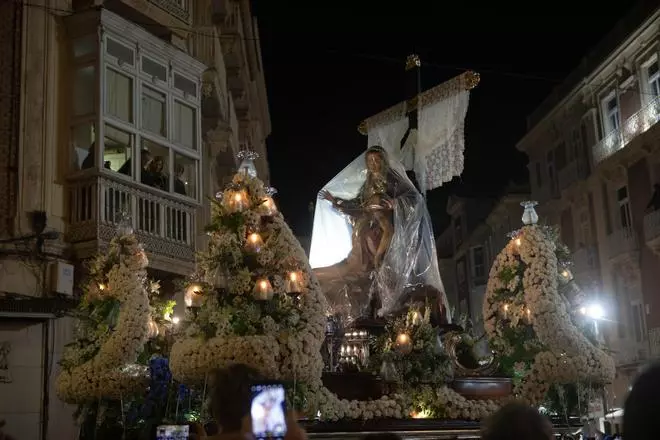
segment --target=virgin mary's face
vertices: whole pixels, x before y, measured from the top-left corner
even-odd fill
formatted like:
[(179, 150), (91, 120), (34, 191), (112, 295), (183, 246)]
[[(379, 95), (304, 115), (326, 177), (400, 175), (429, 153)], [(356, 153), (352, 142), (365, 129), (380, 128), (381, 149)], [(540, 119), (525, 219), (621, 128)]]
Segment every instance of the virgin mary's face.
[(383, 169), (383, 158), (381, 154), (377, 152), (371, 152), (366, 155), (366, 162), (367, 170), (372, 173), (380, 173)]

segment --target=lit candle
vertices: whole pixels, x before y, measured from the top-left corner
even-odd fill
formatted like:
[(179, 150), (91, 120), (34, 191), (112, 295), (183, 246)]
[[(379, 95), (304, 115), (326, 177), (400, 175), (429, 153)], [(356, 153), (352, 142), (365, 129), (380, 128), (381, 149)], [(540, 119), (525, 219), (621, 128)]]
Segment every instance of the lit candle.
[(506, 303), (503, 307), (504, 314), (504, 318), (505, 320), (509, 318), (508, 317), (509, 305), (507, 304)]
[(203, 300), (202, 290), (203, 290), (201, 285), (194, 283), (189, 285), (184, 295), (184, 301), (187, 307), (191, 307), (196, 308), (201, 307)]
[(515, 244), (518, 246), (522, 245), (521, 244), (521, 240), (520, 238), (516, 238), (515, 240)]
[(526, 320), (528, 324), (531, 324), (531, 310), (528, 308), (526, 308)]
[(228, 205), (229, 212), (240, 212), (248, 207), (248, 199), (247, 194), (245, 190), (235, 191), (230, 193), (230, 196), (227, 201)]
[(102, 291), (106, 290), (107, 286), (105, 284), (101, 283), (98, 285), (98, 289), (101, 291)]
[(247, 239), (245, 247), (247, 251), (255, 253), (259, 252), (264, 244), (260, 234), (256, 233), (250, 233)]
[(261, 204), (261, 210), (263, 214), (269, 216), (273, 215), (277, 213), (277, 208), (273, 199), (270, 196), (265, 198)]
[(400, 333), (396, 339), (396, 349), (399, 353), (404, 354), (409, 354), (412, 350), (412, 342), (410, 336), (406, 333)]
[(272, 286), (268, 278), (261, 278), (257, 280), (254, 289), (254, 294), (256, 299), (261, 300), (267, 300), (271, 299), (273, 295), (273, 291)]
[(301, 271), (290, 271), (287, 276), (285, 286), (287, 293), (302, 293), (303, 287), (303, 279)]

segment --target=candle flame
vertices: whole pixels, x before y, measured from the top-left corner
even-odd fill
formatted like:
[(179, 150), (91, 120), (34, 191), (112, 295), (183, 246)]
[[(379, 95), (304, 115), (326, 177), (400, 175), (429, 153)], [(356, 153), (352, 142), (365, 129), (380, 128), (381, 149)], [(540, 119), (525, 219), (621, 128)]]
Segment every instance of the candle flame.
[(259, 241), (260, 239), (260, 237), (258, 233), (252, 233), (251, 235), (250, 233), (249, 240), (253, 243), (255, 243)]
[(291, 272), (289, 276), (291, 281), (297, 281), (297, 276), (296, 272)]
[(509, 310), (509, 305), (507, 304), (504, 305), (504, 310), (507, 311)]
[(242, 199), (242, 195), (240, 193), (236, 193), (234, 196), (234, 200), (237, 202), (240, 202)]
[(521, 245), (521, 239), (519, 238), (518, 237), (515, 241), (516, 245), (519, 246)]
[(260, 287), (265, 290), (266, 289), (268, 284), (266, 280), (261, 280), (260, 283)]

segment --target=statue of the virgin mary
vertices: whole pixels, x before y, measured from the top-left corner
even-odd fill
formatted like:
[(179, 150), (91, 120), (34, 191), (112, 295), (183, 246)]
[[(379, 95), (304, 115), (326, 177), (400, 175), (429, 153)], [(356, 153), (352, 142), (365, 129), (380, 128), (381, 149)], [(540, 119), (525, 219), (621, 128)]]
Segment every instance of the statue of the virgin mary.
[[(387, 316), (403, 310), (411, 303), (430, 300), (439, 323), (450, 323), (449, 306), (439, 271), (432, 227), (423, 192), (441, 185), (462, 173), (464, 144), (463, 127), (468, 105), (469, 90), (478, 82), (478, 75), (466, 73), (424, 93), (416, 100), (419, 128), (411, 131), (406, 113), (409, 102), (401, 103), (365, 121), (369, 148), (324, 186), (317, 198), (310, 254), (310, 264), (315, 271), (334, 314), (339, 314), (349, 321), (362, 317)], [(421, 192), (417, 190), (406, 174), (406, 169), (414, 171)]]

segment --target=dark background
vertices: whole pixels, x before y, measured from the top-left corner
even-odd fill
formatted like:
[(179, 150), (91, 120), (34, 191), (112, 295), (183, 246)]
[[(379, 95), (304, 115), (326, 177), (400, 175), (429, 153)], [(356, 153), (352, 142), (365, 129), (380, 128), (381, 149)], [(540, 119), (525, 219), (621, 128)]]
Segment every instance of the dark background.
[(431, 1), (377, 2), (352, 0), (350, 8), (339, 2), (312, 0), (305, 3), (280, 0), (253, 0), (253, 11), (258, 20), (273, 132), (267, 140), (272, 185), (279, 189), (278, 205), (297, 235), (311, 235), (312, 219), (308, 206), (322, 186), (366, 148), (366, 138), (357, 132), (358, 122), (404, 98), (403, 74), (406, 55), (417, 53), (422, 61), (422, 83), (425, 90), (470, 68), (481, 74), (481, 83), (471, 94), (466, 123), (466, 158), (464, 174), (449, 184), (428, 193), (428, 202), (436, 234), (444, 229), (447, 219), (445, 208), (448, 195), (490, 196), (500, 194), (510, 181), (523, 182), (527, 180), (526, 157), (514, 148), (526, 131), (526, 118), (631, 7), (632, 1), (529, 2), (520, 6), (502, 7), (500, 3), (486, 8), (467, 2), (465, 7), (449, 6), (450, 2)]

